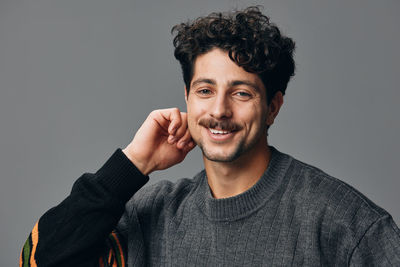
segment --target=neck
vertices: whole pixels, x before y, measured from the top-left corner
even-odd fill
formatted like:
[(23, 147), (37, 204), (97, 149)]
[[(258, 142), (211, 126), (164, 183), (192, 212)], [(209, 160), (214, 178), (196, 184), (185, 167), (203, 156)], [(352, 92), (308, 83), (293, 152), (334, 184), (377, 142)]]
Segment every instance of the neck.
[(268, 146), (266, 139), (259, 144), (255, 145), (254, 149), (248, 151), (232, 162), (219, 162), (211, 161), (203, 157), (208, 183), (211, 189), (214, 198), (226, 198), (238, 195), (244, 192), (253, 186), (261, 177), (267, 168), (270, 160), (271, 151)]

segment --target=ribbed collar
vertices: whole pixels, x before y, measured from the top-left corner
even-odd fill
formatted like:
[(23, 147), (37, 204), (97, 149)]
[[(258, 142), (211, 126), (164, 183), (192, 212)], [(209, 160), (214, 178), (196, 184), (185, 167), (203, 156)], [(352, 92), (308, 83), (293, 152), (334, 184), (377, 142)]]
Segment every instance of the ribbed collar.
[(246, 191), (236, 196), (222, 199), (217, 199), (213, 198), (207, 180), (206, 174), (204, 170), (198, 174), (196, 178), (200, 180), (194, 196), (196, 202), (201, 211), (211, 220), (218, 221), (233, 221), (247, 216), (262, 206), (277, 189), (282, 182), (283, 179), (291, 162), (292, 158), (285, 154), (278, 151), (274, 147), (270, 146), (271, 154), (271, 158), (267, 169), (265, 172), (255, 185)]

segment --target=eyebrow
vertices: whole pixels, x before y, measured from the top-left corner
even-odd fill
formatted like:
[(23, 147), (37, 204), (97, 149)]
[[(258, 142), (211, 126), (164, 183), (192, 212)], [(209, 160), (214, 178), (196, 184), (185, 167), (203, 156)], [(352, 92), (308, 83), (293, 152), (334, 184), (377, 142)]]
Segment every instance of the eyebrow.
[(260, 89), (258, 85), (250, 81), (246, 80), (234, 80), (229, 83), (229, 86), (232, 87), (240, 85), (246, 85), (254, 89), (255, 91), (260, 92)]
[(199, 84), (204, 83), (210, 84), (212, 85), (216, 85), (216, 81), (212, 79), (202, 78), (200, 78), (196, 80), (191, 84), (191, 87), (193, 87)]
[[(232, 87), (240, 85), (246, 85), (250, 87), (251, 87), (258, 92), (260, 92), (260, 89), (258, 85), (250, 81), (246, 80), (232, 80), (234, 81), (230, 81), (228, 84), (229, 87)], [(216, 85), (216, 81), (213, 79), (203, 78), (199, 78), (192, 83), (191, 87), (193, 87), (199, 84), (204, 83), (212, 85)]]

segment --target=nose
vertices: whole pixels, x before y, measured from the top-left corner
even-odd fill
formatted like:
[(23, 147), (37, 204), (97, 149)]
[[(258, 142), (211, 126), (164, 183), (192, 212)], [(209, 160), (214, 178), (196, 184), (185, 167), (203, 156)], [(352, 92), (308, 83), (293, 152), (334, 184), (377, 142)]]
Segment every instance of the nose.
[(210, 116), (216, 119), (223, 119), (230, 118), (232, 115), (232, 111), (231, 104), (229, 99), (226, 95), (222, 94), (220, 94), (215, 97), (209, 112), (210, 112)]

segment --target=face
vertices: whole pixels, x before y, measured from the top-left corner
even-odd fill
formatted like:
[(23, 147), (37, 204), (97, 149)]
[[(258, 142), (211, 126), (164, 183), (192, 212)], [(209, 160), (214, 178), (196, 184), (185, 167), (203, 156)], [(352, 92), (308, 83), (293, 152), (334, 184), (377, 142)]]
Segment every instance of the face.
[(268, 109), (265, 88), (261, 80), (256, 74), (247, 72), (230, 59), (227, 52), (215, 48), (207, 53), (197, 57), (194, 66), (194, 74), (190, 84), (191, 86), (189, 92), (186, 96), (189, 131), (193, 139), (201, 149), (205, 158), (211, 161), (224, 162), (231, 162), (244, 155), (264, 149), (266, 145), (266, 133)]

